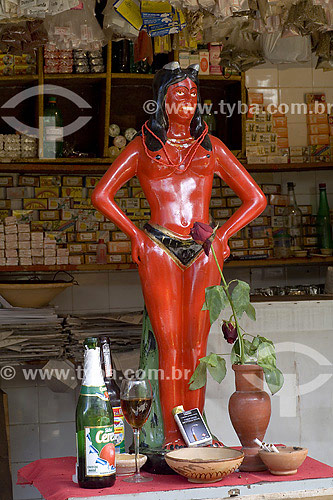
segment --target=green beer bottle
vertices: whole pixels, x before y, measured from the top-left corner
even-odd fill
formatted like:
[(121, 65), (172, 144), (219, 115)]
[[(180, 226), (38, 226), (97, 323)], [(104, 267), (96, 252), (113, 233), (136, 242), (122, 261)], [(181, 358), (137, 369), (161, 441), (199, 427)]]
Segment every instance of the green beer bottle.
[(108, 336), (102, 336), (100, 339), (102, 358), (102, 365), (104, 366), (105, 378), (105, 383), (109, 397), (110, 404), (113, 410), (114, 418), (114, 441), (116, 453), (125, 453), (125, 443), (124, 418), (120, 402), (120, 390), (113, 376), (113, 373), (109, 340)]
[(84, 374), (76, 411), (77, 470), (78, 482), (81, 488), (100, 488), (112, 486), (115, 482), (116, 477), (114, 435), (114, 420), (112, 408), (110, 404), (102, 373), (100, 358), (100, 349), (97, 338), (91, 337), (84, 340), (85, 353), (84, 358)]
[(317, 225), (318, 243), (319, 249), (332, 249), (332, 229), (330, 219), (330, 211), (327, 198), (326, 189), (326, 184), (322, 182), (319, 186), (320, 191), (319, 208), (317, 213), (317, 217), (316, 221)]

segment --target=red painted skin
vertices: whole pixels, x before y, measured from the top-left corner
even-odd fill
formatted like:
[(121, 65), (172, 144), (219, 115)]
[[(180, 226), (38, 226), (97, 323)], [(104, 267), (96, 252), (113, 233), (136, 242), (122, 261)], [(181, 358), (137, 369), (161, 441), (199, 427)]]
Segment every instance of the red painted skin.
[[(203, 251), (192, 265), (182, 270), (171, 258), (121, 211), (114, 199), (115, 194), (132, 176), (137, 176), (151, 208), (150, 224), (156, 224), (183, 236), (188, 236), (195, 221), (209, 223), (209, 207), (214, 173), (231, 187), (243, 203), (224, 225), (217, 230), (213, 245), (221, 265), (230, 254), (228, 239), (260, 214), (266, 206), (266, 199), (261, 190), (239, 162), (218, 138), (210, 136), (213, 149), (209, 152), (200, 146), (189, 164), (190, 154), (184, 167), (180, 166), (178, 170), (150, 159), (145, 152), (141, 137), (135, 138), (114, 162), (93, 192), (92, 199), (93, 205), (131, 238), (133, 262), (137, 262), (146, 306), (159, 348), (159, 368), (164, 371), (164, 379), (160, 379), (160, 396), (164, 422), (165, 446), (184, 444), (172, 414), (172, 408), (183, 403), (186, 410), (197, 407), (203, 412), (205, 388), (194, 391), (189, 390), (188, 382), (201, 357), (206, 355), (207, 340), (210, 328), (209, 313), (201, 310), (205, 296), (205, 287), (220, 284), (220, 276), (211, 251), (208, 258)], [(165, 101), (169, 124), (167, 135), (169, 139), (190, 139), (190, 124), (197, 104), (197, 89), (193, 80), (187, 79), (169, 86)], [(183, 159), (187, 151), (167, 142), (165, 146), (171, 160), (176, 163)], [(158, 155), (168, 163), (163, 148), (149, 154), (154, 157)], [(176, 381), (175, 374), (184, 374)], [(180, 106), (175, 114), (175, 104)], [(172, 102), (174, 109), (168, 107)]]

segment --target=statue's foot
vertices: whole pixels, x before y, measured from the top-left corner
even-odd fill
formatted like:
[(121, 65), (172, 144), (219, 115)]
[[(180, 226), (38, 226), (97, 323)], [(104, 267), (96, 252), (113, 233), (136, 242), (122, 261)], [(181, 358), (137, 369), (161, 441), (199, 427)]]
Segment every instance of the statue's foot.
[(182, 448), (187, 447), (184, 441), (185, 440), (178, 438), (180, 439), (176, 439), (171, 442), (165, 442), (163, 448), (163, 450), (169, 451), (173, 451), (173, 450)]
[(213, 438), (212, 443), (213, 444), (207, 446), (211, 447), (224, 447), (224, 444), (216, 438)]

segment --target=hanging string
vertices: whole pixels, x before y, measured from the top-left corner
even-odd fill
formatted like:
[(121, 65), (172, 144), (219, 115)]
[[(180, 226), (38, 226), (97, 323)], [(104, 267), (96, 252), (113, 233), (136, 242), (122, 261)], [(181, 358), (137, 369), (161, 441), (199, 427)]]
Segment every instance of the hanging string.
[[(190, 147), (184, 158), (178, 163), (173, 162), (170, 157), (164, 143), (147, 125), (148, 121), (146, 121), (142, 127), (142, 139), (144, 148), (147, 155), (150, 159), (164, 166), (173, 167), (174, 171), (185, 172), (188, 168), (192, 162), (193, 158), (206, 135), (208, 131), (208, 127), (206, 123), (204, 130), (201, 134)], [(145, 141), (145, 128), (155, 139), (159, 141), (162, 147), (164, 153), (169, 163), (167, 163), (152, 156), (149, 151)], [(179, 169), (180, 165), (184, 164), (191, 153), (191, 156), (185, 169)]]

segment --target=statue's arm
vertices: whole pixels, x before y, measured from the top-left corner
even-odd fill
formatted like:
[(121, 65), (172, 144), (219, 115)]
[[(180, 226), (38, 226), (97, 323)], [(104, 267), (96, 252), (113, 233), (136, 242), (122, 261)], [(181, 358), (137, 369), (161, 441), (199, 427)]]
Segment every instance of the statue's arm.
[(119, 207), (115, 201), (114, 197), (118, 190), (129, 180), (136, 175), (140, 152), (141, 142), (141, 138), (137, 136), (116, 159), (95, 188), (91, 197), (94, 207), (115, 223), (120, 229), (130, 237), (132, 244), (132, 256), (134, 261), (138, 262), (138, 251), (142, 238), (142, 232), (125, 214)]
[[(215, 158), (215, 173), (220, 176), (242, 201), (243, 203), (221, 228), (218, 229), (217, 235), (225, 244), (228, 254), (230, 254), (226, 244), (229, 238), (257, 217), (266, 207), (267, 201), (265, 196), (259, 187), (246, 170), (232, 153), (226, 147), (219, 139), (211, 136)], [(223, 255), (225, 258), (229, 255)]]

